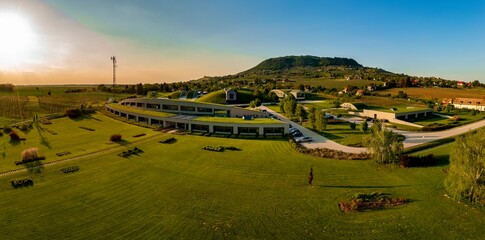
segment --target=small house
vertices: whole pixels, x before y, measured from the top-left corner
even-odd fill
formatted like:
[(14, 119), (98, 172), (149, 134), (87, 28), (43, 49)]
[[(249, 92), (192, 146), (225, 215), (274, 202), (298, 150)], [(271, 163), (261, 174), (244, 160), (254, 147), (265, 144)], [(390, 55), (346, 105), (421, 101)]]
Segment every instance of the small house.
[(237, 99), (237, 92), (235, 90), (231, 89), (224, 89), (226, 96), (226, 101), (236, 101)]

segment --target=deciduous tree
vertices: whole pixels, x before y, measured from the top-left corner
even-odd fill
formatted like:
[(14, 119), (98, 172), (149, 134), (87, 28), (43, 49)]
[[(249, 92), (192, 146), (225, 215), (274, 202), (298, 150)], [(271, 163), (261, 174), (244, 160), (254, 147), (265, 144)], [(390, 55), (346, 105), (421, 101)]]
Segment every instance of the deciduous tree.
[(485, 129), (481, 129), (474, 133), (470, 133), (456, 139), (455, 146), (450, 156), (450, 167), (447, 178), (445, 180), (445, 186), (447, 190), (456, 200), (466, 196), (471, 202), (476, 202), (480, 201), (485, 203)]
[(398, 161), (403, 150), (403, 140), (402, 136), (386, 129), (379, 121), (376, 121), (371, 128), (371, 135), (366, 137), (364, 143), (368, 149), (376, 163), (384, 164), (393, 163)]

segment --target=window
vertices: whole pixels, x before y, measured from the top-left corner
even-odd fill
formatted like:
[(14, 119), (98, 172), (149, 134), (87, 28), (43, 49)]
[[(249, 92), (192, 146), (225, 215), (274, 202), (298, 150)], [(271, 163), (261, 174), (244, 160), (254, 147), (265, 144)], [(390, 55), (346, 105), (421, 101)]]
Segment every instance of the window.
[(166, 104), (162, 105), (162, 109), (165, 110), (178, 111), (178, 105), (164, 105)]
[(198, 112), (211, 113), (213, 112), (213, 109), (211, 108), (197, 107), (197, 110)]
[(191, 126), (192, 131), (203, 131), (208, 132), (209, 130), (209, 125), (193, 124)]
[(181, 111), (189, 111), (193, 112), (195, 111), (195, 107), (193, 106), (180, 106)]
[(229, 126), (214, 126), (214, 132), (232, 133), (233, 133), (233, 127)]

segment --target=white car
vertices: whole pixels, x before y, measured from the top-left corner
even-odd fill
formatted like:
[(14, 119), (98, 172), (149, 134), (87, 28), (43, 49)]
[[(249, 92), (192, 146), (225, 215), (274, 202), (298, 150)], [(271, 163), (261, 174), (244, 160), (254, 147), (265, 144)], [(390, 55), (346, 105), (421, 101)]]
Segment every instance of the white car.
[(296, 139), (294, 140), (298, 143), (306, 142), (310, 142), (314, 140), (312, 138), (307, 136), (304, 136)]

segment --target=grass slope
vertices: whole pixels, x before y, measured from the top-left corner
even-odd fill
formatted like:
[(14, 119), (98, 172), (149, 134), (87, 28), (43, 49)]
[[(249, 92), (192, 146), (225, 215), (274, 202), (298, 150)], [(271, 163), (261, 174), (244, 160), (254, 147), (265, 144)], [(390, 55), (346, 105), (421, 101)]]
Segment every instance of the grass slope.
[[(63, 164), (47, 167), (42, 176), (34, 176), (35, 186), (22, 189), (11, 189), (8, 180), (28, 175), (0, 176), (0, 235), (12, 239), (117, 239), (217, 238), (328, 239), (476, 239), (485, 236), (485, 208), (475, 208), (454, 202), (444, 196), (443, 181), (446, 175), (441, 170), (445, 167), (450, 146), (432, 150), (443, 159), (440, 166), (425, 168), (402, 169), (377, 166), (369, 161), (340, 161), (315, 158), (297, 153), (284, 140), (247, 140), (212, 138), (192, 136), (174, 136), (178, 139), (173, 144), (162, 144), (150, 139), (136, 144), (144, 153), (127, 159), (116, 156), (117, 151)], [(356, 192), (369, 192), (378, 191), (408, 198), (413, 201), (408, 205), (384, 210), (346, 214), (341, 213), (337, 206), (338, 201), (346, 200)], [(200, 149), (207, 145), (237, 146), (243, 151), (210, 152)], [(81, 169), (77, 173), (66, 175), (59, 172), (60, 168), (77, 164)], [(307, 187), (306, 180), (309, 168), (314, 165), (314, 187)]]
[[(85, 154), (96, 151), (110, 148), (158, 134), (152, 130), (117, 121), (102, 114), (92, 114), (94, 115), (82, 117), (78, 119), (70, 119), (66, 117), (57, 119), (51, 120), (52, 124), (48, 125), (39, 124), (39, 126), (24, 132), (14, 129), (21, 137), (25, 137), (26, 141), (15, 143), (10, 142), (9, 136), (5, 133), (0, 139), (0, 172), (20, 168), (13, 163), (17, 160), (20, 160), (20, 153), (24, 150), (30, 147), (39, 147), (39, 154), (47, 156), (45, 162), (48, 162)], [(115, 133), (122, 134), (124, 142), (119, 143), (111, 143), (108, 138)], [(70, 151), (70, 155), (59, 157), (55, 153)], [(145, 132), (146, 136), (134, 138), (134, 136)], [(88, 131), (79, 127), (85, 127), (94, 129), (96, 131)], [(50, 132), (58, 133), (55, 135)]]

